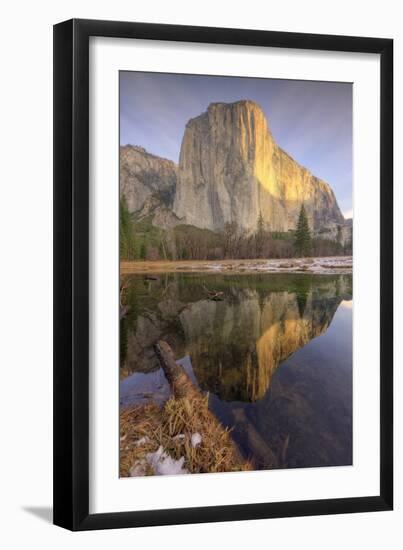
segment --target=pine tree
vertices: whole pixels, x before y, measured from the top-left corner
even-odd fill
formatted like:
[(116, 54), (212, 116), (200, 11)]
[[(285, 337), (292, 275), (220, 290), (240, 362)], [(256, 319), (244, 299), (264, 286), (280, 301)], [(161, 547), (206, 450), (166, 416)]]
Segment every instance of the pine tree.
[(124, 196), (120, 201), (119, 222), (119, 230), (120, 258), (123, 260), (132, 260), (136, 259), (136, 246), (134, 228), (133, 220), (127, 206), (127, 202)]
[(302, 204), (300, 212), (297, 226), (295, 234), (295, 241), (294, 243), (296, 256), (303, 257), (310, 256), (312, 249), (312, 240), (308, 220), (304, 206)]
[(147, 256), (147, 248), (144, 240), (141, 244), (140, 249), (140, 259), (145, 260)]

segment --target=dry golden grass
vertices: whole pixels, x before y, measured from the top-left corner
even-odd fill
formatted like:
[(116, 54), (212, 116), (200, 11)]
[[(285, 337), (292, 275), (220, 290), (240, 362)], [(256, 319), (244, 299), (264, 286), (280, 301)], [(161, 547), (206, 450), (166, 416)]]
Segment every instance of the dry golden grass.
[(160, 273), (177, 272), (184, 272), (193, 271), (198, 272), (211, 270), (212, 266), (220, 265), (223, 270), (228, 269), (233, 269), (239, 266), (248, 266), (250, 262), (254, 265), (264, 264), (267, 260), (253, 260), (246, 264), (244, 260), (171, 260), (143, 261), (138, 260), (134, 261), (128, 261), (122, 260), (120, 263), (120, 271), (121, 275), (136, 274), (147, 274), (151, 272), (154, 274)]
[[(147, 454), (156, 452), (161, 445), (165, 452), (172, 458), (176, 459), (185, 458), (184, 467), (191, 473), (220, 472), (251, 470), (251, 464), (242, 459), (228, 430), (224, 429), (208, 408), (208, 396), (199, 395), (190, 397), (170, 398), (161, 409), (155, 404), (130, 407), (122, 410), (120, 416), (120, 476), (125, 477), (130, 476), (130, 469), (137, 463), (143, 462)], [(191, 438), (194, 433), (199, 433), (203, 439), (197, 447), (192, 446)], [(153, 475), (153, 469), (147, 465), (145, 475)]]

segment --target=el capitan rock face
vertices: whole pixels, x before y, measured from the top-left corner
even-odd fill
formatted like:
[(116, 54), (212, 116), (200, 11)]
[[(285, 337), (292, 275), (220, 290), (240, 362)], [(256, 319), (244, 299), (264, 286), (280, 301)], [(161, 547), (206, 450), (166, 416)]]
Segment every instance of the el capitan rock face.
[(236, 222), (244, 231), (251, 232), (256, 231), (258, 219), (261, 213), (266, 230), (277, 231), (287, 231), (295, 228), (300, 208), (304, 204), (312, 229), (316, 231), (323, 227), (345, 223), (334, 194), (329, 185), (316, 177), (295, 161), (277, 145), (270, 131), (264, 113), (256, 103), (247, 100), (231, 103), (212, 103), (206, 112), (188, 122), (182, 142), (173, 211), (183, 223), (213, 230), (221, 230), (226, 222)]
[(188, 122), (183, 136), (179, 164), (152, 154), (138, 146), (127, 145), (120, 148), (120, 195), (125, 197), (129, 211), (135, 214), (137, 218), (151, 217), (153, 225), (167, 229), (179, 224), (187, 224), (216, 231), (222, 230), (226, 222), (236, 222), (241, 230), (248, 233), (256, 231), (260, 213), (267, 231), (287, 231), (296, 227), (301, 205), (304, 204), (312, 230), (316, 233), (336, 241), (339, 224), (342, 229), (342, 242), (351, 241), (351, 226), (344, 220), (331, 187), (296, 162), (275, 143), (262, 109), (250, 99), (232, 103), (212, 103), (206, 112)]

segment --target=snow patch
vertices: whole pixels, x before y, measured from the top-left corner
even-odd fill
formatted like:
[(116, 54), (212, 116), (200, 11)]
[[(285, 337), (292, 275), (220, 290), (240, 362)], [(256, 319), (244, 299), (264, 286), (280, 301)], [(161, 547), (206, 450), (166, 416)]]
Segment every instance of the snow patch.
[(185, 457), (181, 457), (179, 460), (174, 459), (165, 452), (161, 445), (156, 452), (148, 453), (146, 457), (135, 461), (129, 472), (131, 477), (145, 476), (148, 467), (151, 467), (155, 475), (170, 475), (187, 474), (189, 473), (187, 469), (183, 467), (185, 461)]
[(147, 454), (146, 457), (148, 463), (153, 469), (156, 475), (168, 475), (187, 474), (188, 470), (182, 467), (186, 458), (182, 457), (178, 460), (171, 458), (164, 450), (161, 445), (156, 452)]
[(149, 439), (146, 435), (135, 442), (135, 444), (137, 447), (145, 444), (149, 442)]
[(200, 435), (201, 434), (197, 432), (191, 435), (191, 443), (193, 448), (195, 448), (199, 445), (200, 445), (202, 441), (202, 436)]

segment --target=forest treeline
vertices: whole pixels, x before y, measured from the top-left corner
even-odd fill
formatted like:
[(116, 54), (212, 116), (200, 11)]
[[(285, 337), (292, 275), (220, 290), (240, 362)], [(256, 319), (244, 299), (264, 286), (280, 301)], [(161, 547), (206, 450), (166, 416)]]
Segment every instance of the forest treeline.
[(224, 229), (220, 232), (214, 232), (188, 225), (179, 225), (169, 230), (163, 230), (152, 225), (150, 218), (139, 220), (135, 220), (128, 210), (124, 197), (120, 202), (120, 221), (119, 225), (120, 255), (120, 260), (212, 260), (235, 259), (284, 258), (308, 256), (321, 256), (348, 255), (352, 253), (352, 243), (341, 244), (341, 228), (339, 228), (336, 240), (332, 240), (321, 237), (312, 236), (305, 211), (302, 205), (297, 226), (294, 231), (282, 232), (269, 232), (264, 229), (263, 218), (259, 217), (256, 233), (248, 235), (244, 234), (235, 222), (225, 224)]

